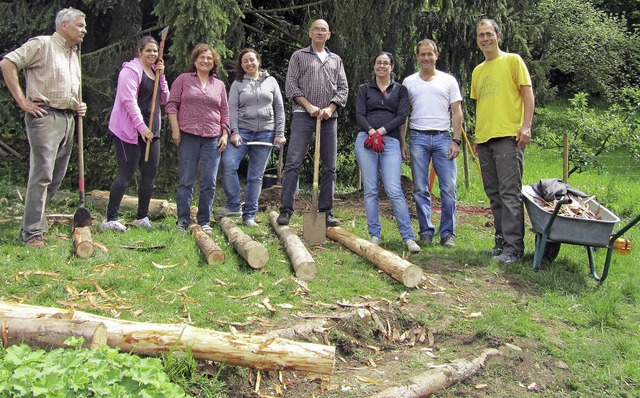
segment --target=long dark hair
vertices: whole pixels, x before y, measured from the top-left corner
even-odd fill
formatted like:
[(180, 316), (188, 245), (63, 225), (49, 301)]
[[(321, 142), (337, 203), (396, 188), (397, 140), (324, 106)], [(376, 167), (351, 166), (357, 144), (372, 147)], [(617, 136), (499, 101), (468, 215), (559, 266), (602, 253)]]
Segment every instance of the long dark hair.
[(147, 44), (151, 43), (156, 45), (157, 48), (159, 48), (158, 42), (151, 36), (142, 36), (138, 41), (136, 47), (137, 50), (135, 56), (139, 58), (140, 52), (142, 52), (143, 51)]
[(253, 53), (260, 64), (260, 67), (262, 67), (262, 63), (261, 56), (255, 49), (251, 48), (244, 48), (239, 54), (236, 65), (236, 75), (235, 80), (241, 82), (244, 77), (244, 70), (242, 67), (242, 59), (246, 53)]
[[(382, 51), (375, 55), (373, 59), (373, 65), (375, 68), (375, 64), (378, 58), (379, 57), (383, 55), (388, 57), (391, 64), (391, 68), (395, 66), (395, 58), (390, 52)], [(396, 77), (395, 73), (393, 71), (390, 73), (390, 77), (391, 81), (395, 81), (395, 77)]]

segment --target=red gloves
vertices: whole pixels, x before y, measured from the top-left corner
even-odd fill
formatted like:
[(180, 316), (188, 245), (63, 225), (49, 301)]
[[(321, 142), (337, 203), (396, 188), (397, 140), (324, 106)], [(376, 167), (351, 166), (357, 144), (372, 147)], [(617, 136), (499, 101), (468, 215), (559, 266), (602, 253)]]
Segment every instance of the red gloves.
[(373, 134), (368, 136), (363, 145), (367, 148), (372, 148), (376, 153), (380, 153), (384, 151), (384, 140), (382, 136), (377, 131)]

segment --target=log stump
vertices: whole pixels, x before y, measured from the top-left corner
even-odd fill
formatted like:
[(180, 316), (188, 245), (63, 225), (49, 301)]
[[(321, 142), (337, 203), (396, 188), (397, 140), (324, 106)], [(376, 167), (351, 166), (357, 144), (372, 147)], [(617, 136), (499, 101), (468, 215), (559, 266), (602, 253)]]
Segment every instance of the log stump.
[(317, 274), (317, 266), (301, 239), (297, 235), (294, 230), (287, 226), (279, 225), (277, 222), (278, 213), (272, 210), (268, 216), (271, 225), (282, 242), (286, 250), (297, 277), (303, 280), (310, 281), (314, 279)]
[(92, 238), (91, 231), (89, 226), (85, 226), (83, 227), (78, 227), (74, 229), (72, 235), (74, 246), (74, 254), (78, 257), (83, 258), (87, 258), (93, 255), (94, 251), (94, 246)]
[(269, 253), (265, 246), (253, 240), (250, 236), (245, 233), (236, 225), (234, 221), (227, 217), (216, 217), (216, 220), (225, 234), (228, 240), (237, 252), (252, 268), (257, 269), (264, 267), (269, 262)]
[(204, 232), (201, 226), (196, 224), (192, 224), (189, 228), (198, 246), (202, 252), (206, 260), (209, 265), (214, 264), (220, 264), (224, 263), (225, 259), (224, 253), (211, 237)]
[(406, 286), (410, 288), (417, 286), (422, 279), (422, 270), (417, 266), (392, 253), (385, 250), (379, 246), (375, 245), (364, 239), (362, 239), (351, 233), (339, 227), (329, 227), (327, 230), (327, 236), (331, 239), (340, 243), (358, 255), (372, 262), (378, 268)]

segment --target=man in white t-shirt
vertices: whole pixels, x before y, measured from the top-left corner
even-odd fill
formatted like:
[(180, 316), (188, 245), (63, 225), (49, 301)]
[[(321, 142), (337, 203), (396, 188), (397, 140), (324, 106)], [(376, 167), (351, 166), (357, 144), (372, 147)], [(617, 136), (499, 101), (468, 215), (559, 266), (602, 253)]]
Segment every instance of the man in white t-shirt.
[[(436, 69), (436, 62), (438, 58), (438, 50), (435, 42), (426, 38), (418, 43), (416, 51), (418, 61), (420, 65), (420, 71), (408, 77), (402, 83), (407, 87), (412, 108), (409, 119), (410, 135), (410, 143), (409, 148), (416, 206), (419, 223), (420, 244), (431, 244), (435, 231), (435, 227), (431, 220), (431, 197), (429, 189), (429, 166), (430, 160), (438, 177), (441, 199), (441, 219), (439, 231), (441, 245), (450, 248), (455, 246), (455, 233), (457, 189), (456, 184), (457, 175), (456, 158), (460, 152), (463, 114), (461, 104), (462, 98), (458, 83), (453, 76)], [(406, 151), (403, 155), (405, 159), (410, 158)], [(453, 123), (453, 135), (450, 129)]]

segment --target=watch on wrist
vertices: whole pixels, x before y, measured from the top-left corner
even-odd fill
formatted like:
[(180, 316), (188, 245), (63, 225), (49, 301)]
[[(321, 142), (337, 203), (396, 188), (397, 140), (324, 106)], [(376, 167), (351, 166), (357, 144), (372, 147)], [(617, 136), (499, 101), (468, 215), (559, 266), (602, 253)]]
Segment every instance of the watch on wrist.
[(459, 146), (461, 146), (462, 143), (461, 139), (452, 138), (452, 142), (456, 143)]

